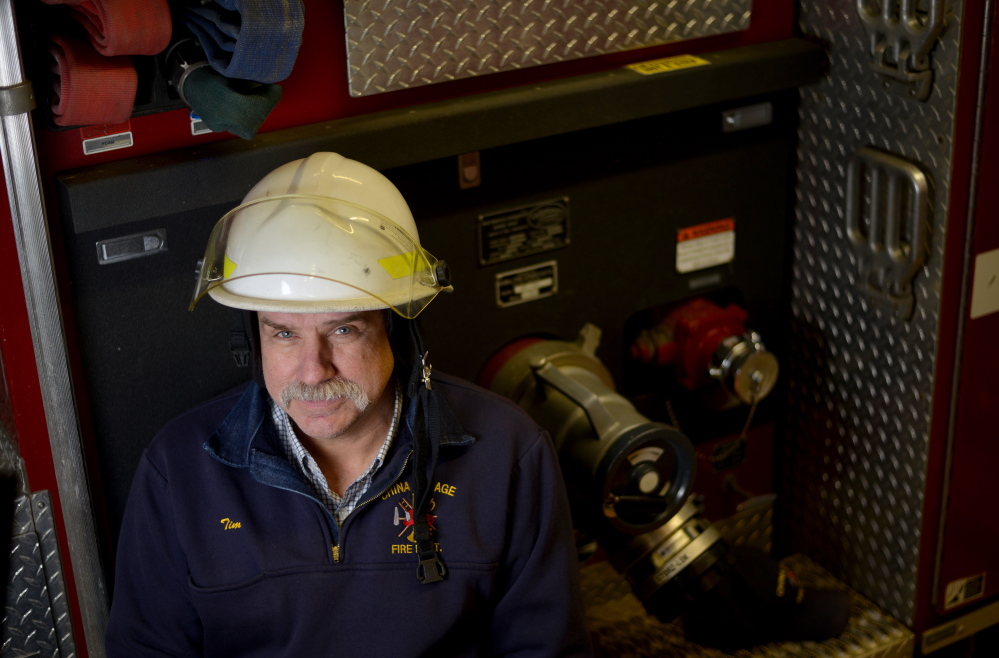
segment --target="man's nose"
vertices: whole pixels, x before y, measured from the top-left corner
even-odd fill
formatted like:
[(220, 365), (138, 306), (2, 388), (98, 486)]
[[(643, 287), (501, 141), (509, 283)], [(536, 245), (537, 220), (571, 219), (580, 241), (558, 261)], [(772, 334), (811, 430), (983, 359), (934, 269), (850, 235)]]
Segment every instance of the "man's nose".
[(307, 342), (303, 351), (299, 371), (299, 377), (305, 384), (314, 385), (335, 377), (337, 371), (333, 363), (333, 347), (325, 340), (313, 340)]

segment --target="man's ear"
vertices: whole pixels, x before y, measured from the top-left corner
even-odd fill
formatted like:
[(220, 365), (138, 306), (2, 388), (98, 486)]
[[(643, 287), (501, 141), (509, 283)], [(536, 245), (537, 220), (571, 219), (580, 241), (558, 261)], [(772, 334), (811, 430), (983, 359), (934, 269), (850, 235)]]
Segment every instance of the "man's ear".
[(395, 363), (394, 371), (398, 379), (403, 382), (408, 381), (413, 364), (416, 357), (412, 339), (412, 331), (411, 324), (418, 320), (406, 320), (389, 309), (384, 310), (386, 327)]

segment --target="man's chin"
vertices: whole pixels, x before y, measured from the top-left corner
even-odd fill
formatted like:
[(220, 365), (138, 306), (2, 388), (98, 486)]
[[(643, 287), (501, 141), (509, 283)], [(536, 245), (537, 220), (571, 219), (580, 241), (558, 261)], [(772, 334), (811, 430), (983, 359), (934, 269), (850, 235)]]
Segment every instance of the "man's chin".
[(335, 439), (340, 437), (350, 428), (350, 423), (310, 423), (307, 421), (303, 423), (296, 423), (297, 427), (300, 432), (313, 439), (318, 441)]
[(352, 408), (353, 414), (343, 409), (325, 409), (295, 410), (300, 413), (288, 413), (291, 419), (299, 431), (310, 437), (318, 440), (336, 438), (342, 435), (353, 423), (357, 416), (356, 410)]

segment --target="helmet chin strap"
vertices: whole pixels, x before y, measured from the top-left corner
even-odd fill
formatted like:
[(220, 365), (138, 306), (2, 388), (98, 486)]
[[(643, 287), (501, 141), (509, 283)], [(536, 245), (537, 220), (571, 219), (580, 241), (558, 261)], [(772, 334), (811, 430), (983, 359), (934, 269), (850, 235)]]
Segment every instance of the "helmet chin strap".
[(432, 491), (432, 484), (438, 459), (441, 430), (440, 402), (430, 380), (431, 368), (416, 321), (408, 321), (414, 356), (408, 386), (408, 394), (417, 406), (414, 424), (414, 535), (416, 540), (418, 557), (417, 579), (424, 584), (440, 581), (446, 577), (447, 570), (431, 538), (427, 517)]
[(260, 387), (265, 388), (263, 376), (259, 342), (259, 327), (256, 312), (231, 308), (229, 342), (230, 350), (238, 367), (250, 367), (253, 379)]

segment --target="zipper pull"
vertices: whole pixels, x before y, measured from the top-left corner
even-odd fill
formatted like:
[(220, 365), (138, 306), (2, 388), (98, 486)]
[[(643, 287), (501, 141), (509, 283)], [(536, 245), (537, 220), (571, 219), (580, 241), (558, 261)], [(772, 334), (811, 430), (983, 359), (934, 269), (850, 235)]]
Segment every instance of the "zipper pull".
[(335, 563), (340, 563), (340, 549), (338, 545), (332, 545), (331, 550), (332, 548), (332, 556)]

